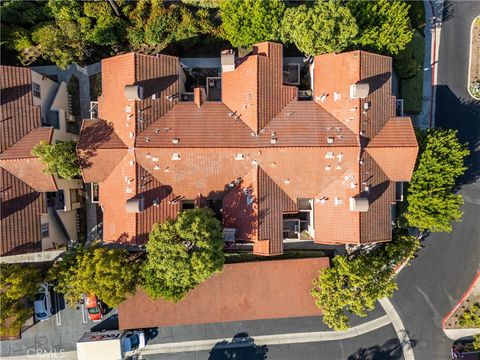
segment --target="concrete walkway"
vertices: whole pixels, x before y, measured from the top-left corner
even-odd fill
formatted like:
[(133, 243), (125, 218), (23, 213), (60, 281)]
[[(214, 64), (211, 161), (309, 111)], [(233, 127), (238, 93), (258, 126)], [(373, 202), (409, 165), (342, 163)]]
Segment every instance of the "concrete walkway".
[(441, 19), (443, 8), (443, 0), (430, 0), (424, 2), (426, 21), (426, 26), (424, 30), (425, 38), (425, 43), (423, 85), (423, 90), (422, 111), (414, 117), (414, 124), (422, 129), (434, 127), (435, 111), (435, 88), (437, 76), (438, 49), (439, 49), (441, 25)]
[(413, 351), (409, 337), (401, 319), (399, 315), (392, 304), (388, 298), (384, 298), (379, 300), (380, 303), (387, 315), (386, 315), (392, 323), (398, 338), (399, 338), (402, 347), (404, 358), (406, 360), (413, 360), (415, 359)]

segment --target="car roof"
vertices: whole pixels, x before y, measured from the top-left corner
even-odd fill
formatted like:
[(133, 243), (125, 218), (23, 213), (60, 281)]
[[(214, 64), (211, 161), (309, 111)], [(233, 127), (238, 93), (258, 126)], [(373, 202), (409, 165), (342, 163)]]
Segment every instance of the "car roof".
[(46, 310), (44, 306), (44, 302), (41, 300), (36, 300), (38, 301), (34, 301), (33, 306), (34, 304), (34, 310), (36, 313), (45, 312), (46, 312)]

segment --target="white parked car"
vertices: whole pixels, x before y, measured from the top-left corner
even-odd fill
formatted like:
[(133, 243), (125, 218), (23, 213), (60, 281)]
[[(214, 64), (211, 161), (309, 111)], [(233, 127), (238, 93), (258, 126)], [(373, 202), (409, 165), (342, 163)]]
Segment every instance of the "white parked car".
[(33, 304), (34, 306), (35, 317), (37, 321), (41, 321), (49, 319), (52, 316), (53, 308), (51, 293), (49, 289), (47, 284), (42, 283), (35, 296), (35, 299)]

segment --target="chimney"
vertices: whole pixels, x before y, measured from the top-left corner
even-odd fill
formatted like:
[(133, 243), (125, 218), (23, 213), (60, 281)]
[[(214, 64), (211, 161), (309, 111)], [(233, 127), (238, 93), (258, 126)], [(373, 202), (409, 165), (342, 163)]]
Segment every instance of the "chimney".
[(194, 103), (199, 107), (201, 107), (206, 98), (205, 91), (204, 89), (200, 87), (196, 87), (195, 89), (194, 87)]
[(235, 70), (235, 55), (234, 51), (230, 49), (231, 50), (225, 50), (221, 52), (221, 62), (222, 72), (230, 72), (234, 70)]

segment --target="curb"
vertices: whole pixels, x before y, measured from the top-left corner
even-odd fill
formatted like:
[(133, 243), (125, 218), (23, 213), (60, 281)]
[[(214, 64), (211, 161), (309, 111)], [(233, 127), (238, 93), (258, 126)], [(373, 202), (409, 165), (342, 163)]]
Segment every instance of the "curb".
[(471, 78), (471, 67), (472, 51), (472, 47), (473, 31), (474, 25), (477, 19), (480, 19), (480, 15), (479, 15), (472, 20), (470, 32), (470, 41), (469, 58), (468, 67), (467, 86), (467, 91), (470, 96), (474, 99), (476, 100), (480, 100), (480, 98), (473, 95), (470, 90)]
[(445, 317), (443, 318), (442, 323), (442, 328), (445, 333), (445, 324), (447, 321), (463, 302), (470, 294), (477, 281), (479, 281), (480, 279), (480, 270), (476, 275), (473, 281), (469, 287), (462, 296), (461, 298)]

